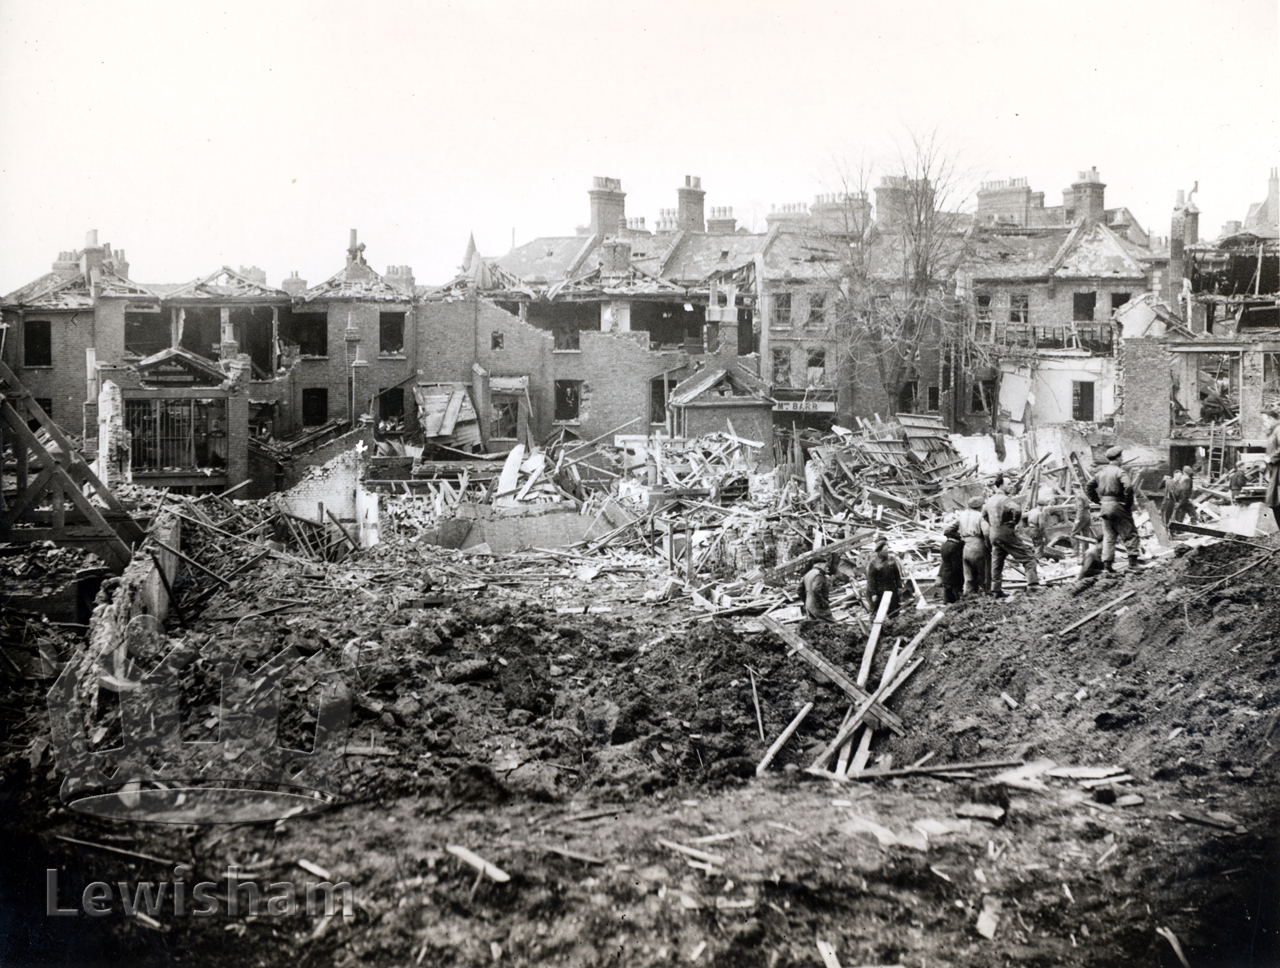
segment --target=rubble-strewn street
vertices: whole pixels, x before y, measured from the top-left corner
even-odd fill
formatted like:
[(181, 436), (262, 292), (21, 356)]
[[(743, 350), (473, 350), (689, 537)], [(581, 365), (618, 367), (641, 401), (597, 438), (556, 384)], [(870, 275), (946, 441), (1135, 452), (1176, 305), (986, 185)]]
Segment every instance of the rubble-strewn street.
[[(738, 482), (732, 439), (714, 438), (656, 458), (671, 491), (626, 483), (646, 477), (646, 463), (604, 444), (592, 450), (624, 478), (588, 494), (579, 518), (607, 518), (575, 545), (497, 553), (485, 545), (451, 550), (437, 545), (455, 508), (413, 496), (383, 496), (383, 540), (364, 550), (337, 524), (292, 517), (271, 499), (191, 498), (123, 486), (118, 493), (158, 545), (176, 522), (181, 536), (172, 610), (158, 639), (111, 615), (132, 573), (103, 582), (91, 629), (6, 610), (4, 794), (12, 822), (36, 837), (6, 846), (5, 885), (37, 883), (47, 867), (58, 871), (59, 898), (73, 902), (91, 881), (158, 880), (212, 881), (225, 901), (227, 871), (263, 886), (311, 874), (351, 884), (353, 916), (180, 918), (169, 913), (60, 921), (43, 917), (42, 892), (9, 890), (10, 925), (25, 952), (74, 964), (656, 964), (803, 965), (830, 954), (845, 965), (1176, 964), (1175, 942), (1193, 965), (1263, 964), (1276, 955), (1277, 825), (1275, 616), (1280, 605), (1280, 558), (1273, 540), (1195, 536), (1138, 569), (1077, 581), (1070, 539), (1041, 589), (1000, 600), (971, 595), (942, 610), (930, 588), (945, 505), (992, 484), (959, 463), (952, 481), (857, 457), (892, 430), (814, 438), (771, 481)], [(283, 650), (296, 650), (281, 688), (280, 745), (309, 748), (325, 678), (340, 671), (352, 703), (333, 809), (265, 824), (120, 825), (55, 807), (60, 776), (43, 699), (53, 662), (126, 646), (143, 671), (176, 645), (194, 651), (182, 679), (182, 741), (215, 741), (220, 717), (216, 670), (229, 657), (252, 674)], [(877, 532), (891, 535), (909, 579), (899, 616), (878, 624), (862, 600), (859, 549)], [(804, 620), (795, 590), (816, 535), (841, 561), (832, 578), (837, 624)], [(575, 487), (568, 450), (553, 449), (521, 471), (514, 489)], [(1079, 485), (1068, 465), (1045, 459), (1009, 476), (1069, 504)], [(3, 559), (8, 574), (56, 581), (68, 553), (35, 548)], [(121, 715), (105, 690), (85, 723), (92, 749), (119, 746)], [(876, 730), (821, 758), (856, 706)], [(763, 770), (765, 755), (804, 708), (808, 712)], [(1150, 548), (1158, 547), (1151, 520), (1140, 518)]]

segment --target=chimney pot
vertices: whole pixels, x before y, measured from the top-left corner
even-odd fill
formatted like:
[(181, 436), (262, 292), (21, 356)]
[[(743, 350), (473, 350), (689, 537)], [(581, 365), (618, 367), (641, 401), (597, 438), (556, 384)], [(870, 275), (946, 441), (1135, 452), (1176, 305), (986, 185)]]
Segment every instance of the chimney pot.
[(98, 233), (96, 229), (86, 231), (85, 248), (94, 248), (98, 247)]

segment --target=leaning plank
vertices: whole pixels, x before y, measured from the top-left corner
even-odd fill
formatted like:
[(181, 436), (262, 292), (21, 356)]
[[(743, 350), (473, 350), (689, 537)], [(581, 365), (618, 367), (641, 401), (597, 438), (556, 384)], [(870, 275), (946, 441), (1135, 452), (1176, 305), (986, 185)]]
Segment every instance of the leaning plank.
[(708, 864), (718, 867), (723, 867), (725, 863), (725, 856), (706, 852), (682, 844), (658, 838), (657, 842), (668, 849), (682, 853)]
[[(864, 703), (872, 697), (806, 644), (804, 640), (769, 616), (765, 615), (760, 618), (761, 623), (776, 635), (847, 694), (860, 703)], [(865, 716), (900, 735), (905, 735), (905, 729), (901, 719), (878, 703), (873, 702)]]
[(762, 775), (777, 754), (813, 708), (814, 704), (810, 701), (801, 710), (772, 745), (756, 768), (756, 776)]
[(859, 709), (844, 727), (840, 729), (835, 740), (823, 750), (813, 764), (814, 767), (822, 767), (868, 716), (870, 709), (885, 698), (902, 682), (923, 662), (922, 658), (902, 672), (894, 682), (880, 686)]
[(496, 882), (503, 883), (510, 881), (510, 875), (465, 847), (454, 845), (448, 845), (446, 849), (459, 858)]
[(1138, 593), (1136, 589), (1127, 592), (1119, 596), (1107, 604), (1097, 609), (1075, 622), (1059, 631), (1058, 635), (1064, 635), (1087, 623), (1100, 615)]
[(766, 574), (765, 581), (770, 582), (781, 579), (787, 574), (810, 564), (818, 559), (862, 544), (874, 535), (875, 531), (865, 531), (851, 537), (830, 544), (816, 550), (808, 552), (777, 566)]

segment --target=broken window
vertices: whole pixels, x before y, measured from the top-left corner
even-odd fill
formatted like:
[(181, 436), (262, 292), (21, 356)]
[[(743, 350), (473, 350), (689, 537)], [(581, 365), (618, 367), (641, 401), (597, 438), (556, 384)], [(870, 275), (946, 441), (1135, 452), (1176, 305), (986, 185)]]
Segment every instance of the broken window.
[(1111, 293), (1111, 307), (1112, 313), (1130, 301), (1131, 293), (1123, 292), (1125, 293)]
[(127, 399), (125, 403), (125, 425), (131, 439), (131, 466), (135, 471), (146, 472), (175, 471), (203, 468), (226, 467), (227, 457), (226, 401), (222, 399), (199, 400), (189, 399)]
[(153, 311), (145, 309), (127, 309), (124, 315), (125, 325), (125, 354), (132, 357), (145, 358), (169, 347), (171, 334), (170, 322), (166, 314), (162, 313), (157, 305)]
[(47, 320), (25, 320), (23, 330), (23, 343), (24, 367), (52, 367), (52, 353), (51, 322)]
[(993, 320), (990, 294), (977, 294), (976, 316), (975, 340), (985, 342), (991, 341), (993, 337)]
[(1080, 322), (1090, 322), (1094, 320), (1097, 297), (1097, 292), (1078, 292), (1073, 294), (1073, 321)]
[(491, 332), (491, 350), (496, 351), (504, 350), (504, 334), (501, 332)]
[(291, 314), (287, 319), (282, 316), (280, 330), (280, 335), (282, 339), (297, 345), (299, 354), (305, 357), (326, 357), (328, 353), (328, 321), (326, 313), (309, 313), (305, 314)]
[(817, 387), (824, 386), (826, 382), (826, 354), (825, 349), (820, 348), (808, 349), (807, 368), (807, 376), (806, 385), (810, 387)]
[(1091, 422), (1095, 420), (1094, 397), (1094, 381), (1073, 381), (1072, 388), (1072, 416), (1074, 420)]
[(381, 312), (379, 316), (380, 330), (380, 354), (398, 354), (403, 352), (404, 346), (404, 333), (406, 316), (406, 312)]
[(791, 292), (778, 292), (773, 295), (773, 311), (771, 325), (780, 328), (791, 328)]
[(773, 348), (771, 352), (772, 363), (773, 383), (777, 385), (791, 386), (791, 351), (789, 347)]
[(1114, 352), (1113, 341), (1113, 326), (1108, 323), (1088, 325), (1077, 325), (1076, 330), (1078, 348), (1084, 349), (1095, 355), (1110, 356)]
[(317, 426), (328, 422), (328, 390), (324, 388), (304, 388), (302, 392), (302, 417), (304, 426)]
[(505, 395), (494, 395), (492, 402), (492, 428), (490, 434), (491, 439), (517, 439), (519, 434), (519, 418), (520, 402), (518, 397)]
[(580, 329), (575, 325), (558, 325), (553, 330), (555, 351), (580, 351)]
[(1009, 321), (1012, 326), (1026, 326), (1029, 322), (1029, 294), (1014, 294), (1010, 295), (1010, 304)]
[(758, 352), (758, 335), (755, 330), (754, 321), (754, 311), (749, 307), (740, 307), (738, 311), (737, 320), (738, 356), (745, 356)]
[(991, 380), (973, 381), (971, 388), (970, 413), (987, 413), (992, 411), (996, 397), (996, 380)]
[(821, 328), (826, 324), (825, 309), (825, 293), (819, 292), (811, 292), (809, 298), (809, 313), (806, 325), (810, 328)]
[(1038, 326), (1032, 328), (1035, 347), (1039, 349), (1061, 349), (1066, 347), (1068, 331), (1066, 327), (1059, 326), (1055, 327)]
[(928, 412), (936, 412), (940, 410), (940, 388), (935, 385), (927, 386), (927, 403), (926, 408)]
[(554, 386), (555, 399), (554, 404), (554, 421), (574, 421), (579, 419), (580, 411), (582, 381), (576, 380), (556, 380)]

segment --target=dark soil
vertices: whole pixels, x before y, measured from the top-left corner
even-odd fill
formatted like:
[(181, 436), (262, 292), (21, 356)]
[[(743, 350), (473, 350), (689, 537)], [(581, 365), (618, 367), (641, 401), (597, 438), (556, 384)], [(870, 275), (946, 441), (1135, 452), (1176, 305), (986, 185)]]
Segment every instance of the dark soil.
[[(1171, 929), (1195, 967), (1280, 964), (1280, 800), (1274, 727), (1280, 706), (1280, 555), (1207, 592), (1253, 558), (1238, 545), (1218, 544), (1118, 580), (954, 606), (918, 652), (927, 660), (889, 704), (908, 726), (904, 738), (878, 733), (871, 752), (902, 767), (930, 754), (939, 763), (1012, 758), (1122, 767), (1133, 779), (1089, 790), (1076, 780), (1038, 775), (1025, 784), (996, 782), (988, 772), (960, 778), (916, 777), (837, 785), (802, 772), (846, 714), (848, 698), (750, 620), (712, 619), (682, 604), (643, 605), (644, 575), (580, 585), (569, 578), (513, 592), (469, 578), (465, 556), (386, 546), (334, 567), (324, 581), (302, 577), (293, 565), (267, 562), (243, 574), (233, 593), (218, 592), (184, 638), (210, 656), (224, 650), (264, 657), (291, 646), (351, 671), (353, 707), (348, 745), (373, 754), (347, 757), (339, 806), (315, 817), (269, 824), (171, 827), (92, 820), (58, 802), (41, 682), (28, 678), (41, 642), (67, 655), (71, 631), (6, 615), (6, 649), (25, 673), (0, 663), (9, 682), (0, 791), (5, 823), (0, 963), (7, 965), (653, 965), (679, 963), (776, 966), (821, 964), (815, 937), (833, 944), (843, 965), (1178, 965), (1159, 928)], [(220, 916), (202, 921), (161, 911), (158, 930), (117, 912), (103, 918), (45, 916), (45, 869), (57, 868), (63, 907), (91, 880), (173, 879), (171, 867), (56, 839), (61, 835), (184, 863), (194, 879), (221, 881), (232, 862), (262, 883), (305, 879), (301, 859), (353, 884), (354, 918)], [(809, 624), (799, 630), (816, 650), (853, 675), (863, 655), (860, 634)], [(304, 744), (314, 723), (317, 690), (304, 678), (289, 683), (281, 737)], [(260, 600), (269, 595), (319, 604), (237, 624), (209, 619)], [(816, 706), (761, 780), (754, 765), (802, 705)], [(506, 884), (481, 878), (445, 848), (462, 844), (512, 875)], [(908, 613), (887, 630), (869, 681), (876, 684), (891, 643), (915, 634), (924, 613)], [(719, 854), (723, 861), (699, 870), (658, 838)], [(1139, 593), (1066, 637), (1057, 631), (1131, 589)], [(455, 604), (419, 608), (424, 570)], [(976, 932), (979, 912), (1001, 902), (994, 938)], [(1004, 809), (996, 820), (956, 817), (975, 802)], [(766, 739), (759, 737), (752, 672)]]

